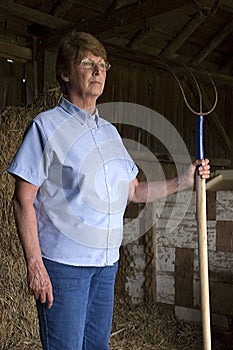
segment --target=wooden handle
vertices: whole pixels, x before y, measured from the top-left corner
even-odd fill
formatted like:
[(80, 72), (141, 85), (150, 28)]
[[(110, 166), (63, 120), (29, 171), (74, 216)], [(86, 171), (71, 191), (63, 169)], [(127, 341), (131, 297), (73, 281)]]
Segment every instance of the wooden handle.
[[(208, 267), (208, 256), (207, 233), (207, 226), (206, 203), (206, 184), (205, 180), (200, 177), (196, 171), (196, 203), (197, 219), (199, 251), (200, 282), (201, 286), (201, 306), (202, 318), (203, 340), (204, 350), (211, 350), (211, 341), (210, 318), (209, 286)], [(198, 115), (196, 122), (196, 159), (204, 159), (204, 118), (202, 115)]]
[(209, 290), (208, 263), (208, 257), (207, 234), (207, 229), (206, 206), (206, 184), (204, 179), (202, 179), (197, 173), (196, 178), (196, 194), (197, 198), (196, 202), (197, 216), (198, 236), (199, 250), (199, 261), (200, 273), (201, 295), (201, 304), (202, 320), (203, 338), (204, 350), (211, 350), (211, 342), (210, 319), (210, 313)]

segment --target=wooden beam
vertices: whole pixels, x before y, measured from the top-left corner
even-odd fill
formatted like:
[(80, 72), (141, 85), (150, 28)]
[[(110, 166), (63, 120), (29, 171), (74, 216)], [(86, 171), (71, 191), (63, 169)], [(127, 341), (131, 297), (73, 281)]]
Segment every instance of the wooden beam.
[(32, 60), (32, 51), (28, 48), (9, 43), (9, 42), (0, 41), (0, 55), (1, 57), (14, 59), (24, 63)]
[(146, 36), (149, 31), (148, 29), (148, 31), (143, 29), (140, 29), (136, 34), (129, 42), (127, 45), (127, 47), (132, 48), (137, 48)]
[(105, 11), (105, 15), (109, 15), (110, 14), (114, 11), (119, 7), (120, 7), (121, 3), (121, 0), (112, 0), (109, 5)]
[(109, 1), (102, 1), (103, 5), (99, 3), (98, 4), (98, 10), (95, 1), (91, 0), (79, 0), (75, 1), (77, 5), (78, 5), (82, 7), (90, 9), (95, 11), (95, 13), (100, 14), (101, 12), (103, 15), (106, 9), (106, 3)]
[(178, 34), (168, 45), (162, 52), (161, 54), (163, 58), (169, 57), (173, 57), (176, 52), (190, 36), (201, 24), (202, 23), (206, 20), (207, 16), (205, 16), (200, 12), (195, 14), (187, 24), (182, 28)]
[(29, 37), (28, 38), (31, 36), (27, 33), (27, 30), (25, 22), (23, 19), (17, 18), (17, 22), (13, 14), (9, 14), (6, 10), (0, 9), (0, 20), (3, 24), (0, 30), (1, 30), (1, 36), (10, 36), (14, 38), (19, 37), (21, 36), (25, 41), (25, 37)]
[(58, 3), (53, 9), (51, 13), (51, 15), (61, 18), (63, 18), (72, 6), (72, 5), (77, 2), (74, 0), (63, 0), (63, 1)]
[[(158, 16), (163, 15), (163, 19), (166, 18), (166, 14), (171, 11), (179, 8), (183, 8), (184, 6), (180, 4), (180, 0), (168, 0), (165, 2), (159, 2), (155, 4), (155, 0), (147, 0), (140, 3), (133, 4), (126, 7), (120, 8), (106, 18), (106, 15), (100, 16), (76, 23), (76, 27), (81, 31), (87, 31), (93, 34), (98, 37), (101, 35), (102, 39), (106, 33), (109, 38), (109, 31), (111, 34), (117, 34), (131, 30), (132, 28), (137, 30), (139, 26), (143, 26), (144, 18), (149, 19)], [(45, 39), (45, 44), (47, 48), (60, 40), (61, 36), (61, 32), (57, 31), (54, 35), (48, 35)], [(187, 0), (186, 3), (190, 5), (194, 11), (198, 8), (193, 4), (192, 0)], [(74, 25), (75, 24), (70, 24), (67, 30)]]
[[(177, 17), (180, 16), (180, 17), (185, 16), (190, 16), (196, 13), (197, 12), (197, 8), (194, 3), (186, 5), (185, 5), (181, 7), (173, 9), (163, 13), (159, 13), (158, 15), (154, 16), (147, 16), (146, 19), (147, 27), (151, 28), (151, 30), (156, 30), (156, 28), (160, 28), (161, 25), (164, 24), (164, 21), (169, 22), (167, 21), (172, 20)], [(113, 37), (117, 36), (121, 33), (135, 29), (137, 32), (139, 28), (143, 26), (144, 22), (143, 23), (143, 18), (141, 18), (141, 22), (137, 22), (136, 24), (133, 20), (133, 22), (123, 26), (119, 27), (115, 27), (106, 31), (104, 31), (98, 34), (98, 37), (102, 40), (106, 40)]]
[(0, 3), (0, 9), (3, 9), (8, 11), (13, 16), (25, 19), (25, 20), (40, 24), (53, 29), (61, 29), (65, 27), (69, 24), (71, 24), (69, 22), (57, 17), (52, 16), (33, 9), (16, 3), (12, 3), (7, 0), (1, 0)]
[(233, 13), (233, 4), (232, 0), (221, 0), (219, 6), (219, 7), (227, 12)]
[[(155, 0), (147, 0), (145, 1), (130, 5), (129, 6), (120, 8), (107, 18), (102, 17), (94, 18), (90, 20), (83, 22), (79, 24), (80, 28), (88, 28), (92, 32), (97, 34), (101, 33), (102, 34), (107, 31), (111, 30), (117, 27), (121, 30), (128, 29), (128, 25), (135, 25), (137, 29), (139, 23), (143, 23), (145, 17), (147, 19), (161, 15), (165, 18), (169, 12), (173, 10), (178, 11), (183, 8), (187, 7), (189, 5), (196, 9), (196, 13), (200, 9), (194, 4), (192, 0), (186, 0), (185, 5), (181, 4), (181, 0), (168, 0), (161, 2), (157, 2), (155, 7)], [(204, 8), (213, 1), (210, 0), (202, 1), (203, 7)]]
[(150, 28), (147, 24), (147, 22), (145, 18), (144, 21), (142, 28), (138, 30), (134, 37), (131, 39), (127, 45), (127, 47), (132, 48), (137, 48), (142, 42), (145, 38), (148, 33), (150, 32)]
[(210, 42), (201, 50), (199, 52), (194, 58), (194, 61), (198, 63), (200, 63), (217, 47), (228, 35), (232, 33), (233, 29), (233, 19), (228, 25), (223, 28)]

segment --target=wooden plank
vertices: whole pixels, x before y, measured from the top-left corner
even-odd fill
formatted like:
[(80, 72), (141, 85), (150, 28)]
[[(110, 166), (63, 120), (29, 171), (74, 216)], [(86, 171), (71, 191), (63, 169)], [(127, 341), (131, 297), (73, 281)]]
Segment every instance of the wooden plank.
[(109, 5), (105, 11), (105, 15), (108, 15), (115, 11), (117, 8), (121, 6), (122, 1), (120, 0), (112, 0)]
[(221, 0), (219, 4), (219, 7), (227, 12), (233, 13), (233, 4), (232, 0)]
[(198, 27), (206, 20), (207, 16), (202, 15), (198, 12), (181, 30), (178, 34), (168, 45), (162, 52), (161, 55), (164, 57), (169, 57), (174, 55), (175, 53), (183, 44)]
[[(223, 314), (231, 316), (233, 315), (233, 297), (232, 299), (233, 291), (233, 284), (221, 283), (216, 282), (218, 283), (211, 282), (210, 284), (211, 290), (211, 307), (212, 311), (221, 314)], [(230, 350), (232, 348), (230, 347), (229, 347)]]
[(228, 35), (232, 33), (233, 29), (233, 20), (225, 27), (205, 46), (204, 47), (194, 58), (193, 61), (196, 62), (200, 63), (217, 47)]
[(29, 8), (29, 7), (14, 3), (11, 3), (7, 0), (1, 0), (0, 4), (0, 8), (6, 10), (11, 14), (14, 16), (22, 18), (28, 21), (31, 21), (48, 27), (54, 29), (61, 29), (65, 27), (69, 24), (71, 24), (69, 22), (59, 18), (33, 9), (34, 8)]
[(72, 5), (77, 2), (74, 0), (64, 0), (60, 2), (59, 2), (53, 10), (51, 14), (54, 16), (58, 17), (63, 18), (72, 6)]
[(16, 45), (8, 42), (0, 41), (0, 57), (9, 58), (15, 59), (24, 63), (25, 62), (32, 60), (32, 53), (31, 49)]
[(181, 306), (189, 307), (193, 307), (193, 287), (194, 265), (194, 253), (193, 249), (185, 248), (176, 248), (175, 259), (175, 304)]
[(233, 221), (218, 221), (217, 224), (217, 228), (216, 247), (216, 251), (225, 252), (233, 252)]
[(216, 221), (216, 192), (211, 191), (208, 191), (207, 194), (207, 216), (208, 220)]
[[(185, 5), (181, 7), (175, 8), (166, 12), (164, 12), (154, 15), (151, 12), (151, 16), (147, 14), (146, 21), (147, 28), (150, 28), (150, 30), (154, 30), (161, 27), (161, 25), (170, 20), (172, 20), (176, 17), (190, 16), (196, 13), (197, 11), (197, 7), (193, 3), (186, 5)], [(141, 22), (130, 22), (126, 25), (119, 27), (117, 26), (102, 32), (98, 34), (98, 36), (101, 40), (105, 40), (116, 36), (119, 35), (119, 31), (121, 33), (135, 29), (136, 31), (139, 27), (143, 27), (145, 24), (142, 18), (141, 17)]]
[(206, 186), (207, 190), (216, 191), (232, 191), (233, 189), (233, 170), (219, 170), (215, 172), (214, 173), (214, 174), (209, 181), (208, 181)]
[(56, 74), (55, 70), (56, 64), (56, 59), (57, 53), (54, 51), (50, 51), (46, 50), (44, 54), (44, 68), (43, 73), (44, 77), (43, 82), (43, 92), (46, 93), (48, 89), (55, 85), (56, 79)]
[[(126, 7), (121, 8), (115, 11), (112, 15), (108, 16), (107, 21), (104, 15), (89, 19), (77, 24), (80, 31), (88, 31), (95, 34), (97, 37), (100, 33), (103, 41), (103, 34), (111, 32), (112, 37), (114, 33), (119, 35), (119, 31), (127, 31), (133, 28), (137, 28), (144, 23), (144, 18), (148, 19), (154, 17), (162, 15), (164, 19), (169, 11), (180, 9), (184, 7), (180, 5), (180, 0), (168, 0), (165, 2), (160, 2), (155, 5), (154, 0), (148, 0), (142, 3), (135, 3)], [(58, 32), (53, 35), (48, 36), (45, 41), (49, 45), (53, 44), (59, 40), (62, 34)], [(192, 9), (197, 11), (197, 7), (193, 3), (191, 0), (187, 0), (187, 5), (192, 6)]]

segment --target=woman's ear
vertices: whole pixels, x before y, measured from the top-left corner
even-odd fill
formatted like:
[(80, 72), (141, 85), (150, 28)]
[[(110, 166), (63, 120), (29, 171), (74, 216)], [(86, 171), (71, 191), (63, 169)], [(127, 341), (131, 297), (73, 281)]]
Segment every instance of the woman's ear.
[(69, 78), (67, 74), (63, 74), (62, 72), (61, 77), (65, 82), (69, 82)]

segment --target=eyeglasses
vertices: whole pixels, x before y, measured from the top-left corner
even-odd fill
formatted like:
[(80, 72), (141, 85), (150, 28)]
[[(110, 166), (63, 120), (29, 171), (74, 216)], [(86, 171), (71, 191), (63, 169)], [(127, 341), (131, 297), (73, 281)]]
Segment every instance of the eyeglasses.
[(80, 61), (73, 62), (75, 63), (73, 64), (78, 63), (82, 68), (87, 69), (92, 69), (98, 66), (98, 68), (102, 71), (108, 71), (111, 67), (110, 63), (103, 61), (95, 62), (90, 59), (86, 58), (85, 58)]

